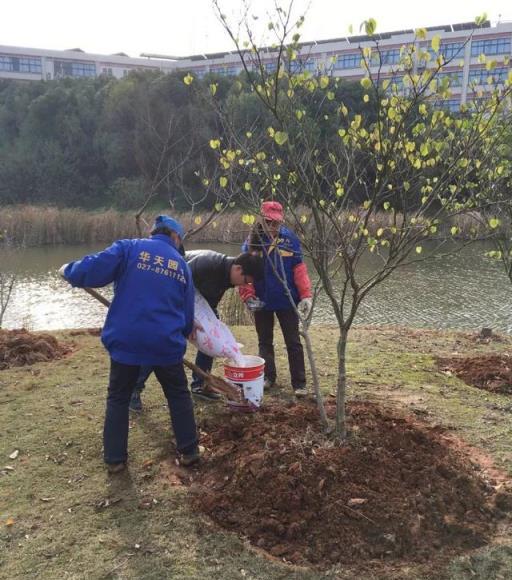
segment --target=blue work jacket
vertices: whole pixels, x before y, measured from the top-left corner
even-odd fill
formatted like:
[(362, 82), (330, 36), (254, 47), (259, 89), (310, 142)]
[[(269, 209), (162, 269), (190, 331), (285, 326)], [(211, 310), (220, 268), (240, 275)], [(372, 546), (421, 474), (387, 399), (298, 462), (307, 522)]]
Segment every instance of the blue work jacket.
[[(263, 280), (255, 282), (254, 285), (257, 297), (265, 303), (264, 310), (274, 311), (291, 309), (293, 307), (283, 282), (285, 282), (291, 294), (293, 300), (297, 305), (300, 300), (299, 293), (294, 280), (294, 270), (296, 266), (303, 262), (303, 257), (300, 242), (296, 234), (284, 226), (280, 226), (278, 235), (275, 240), (271, 240), (266, 234), (262, 234), (261, 245), (262, 254), (265, 259), (265, 274)], [(242, 247), (242, 251), (246, 252), (250, 248), (247, 240)]]
[(192, 330), (194, 315), (194, 288), (191, 274), (186, 262), (178, 252), (169, 236), (158, 233), (150, 238), (119, 240), (102, 252), (86, 256), (80, 260), (69, 263), (64, 272), (65, 277), (74, 287), (101, 287), (114, 282), (114, 296), (106, 318), (102, 334), (102, 342), (114, 361), (128, 365), (163, 366), (175, 364), (182, 361), (186, 348), (186, 338)]

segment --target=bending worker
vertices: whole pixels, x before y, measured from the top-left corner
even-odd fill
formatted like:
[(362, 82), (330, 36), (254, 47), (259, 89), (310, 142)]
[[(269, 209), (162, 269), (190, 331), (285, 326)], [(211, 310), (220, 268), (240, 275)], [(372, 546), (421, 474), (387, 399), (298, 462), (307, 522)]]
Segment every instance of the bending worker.
[[(237, 257), (230, 257), (218, 252), (206, 250), (185, 251), (185, 258), (191, 271), (196, 290), (205, 298), (209, 305), (218, 317), (217, 306), (228, 289), (237, 286), (254, 283), (262, 279), (264, 275), (264, 261), (261, 257), (244, 252)], [(130, 403), (130, 408), (134, 411), (142, 411), (142, 405), (140, 394), (144, 388), (145, 382), (153, 370), (151, 366), (142, 369)], [(218, 394), (203, 389), (203, 378), (193, 373), (191, 388), (193, 395), (206, 400), (215, 400), (219, 398)], [(213, 364), (213, 358), (198, 350), (195, 364), (206, 372), (210, 372)]]
[(129, 239), (116, 241), (112, 246), (97, 254), (90, 255), (61, 267), (61, 274), (74, 287), (101, 287), (114, 282), (114, 296), (108, 312), (102, 334), (102, 341), (110, 356), (110, 375), (103, 435), (104, 443), (104, 459), (111, 474), (125, 469), (128, 455), (129, 402), (142, 366), (152, 365), (166, 397), (181, 463), (187, 466), (199, 461), (198, 438), (192, 402), (183, 365), (187, 337), (192, 333), (194, 316), (194, 286), (188, 266), (177, 250), (183, 236), (183, 226), (171, 217), (163, 215), (157, 217), (149, 239)]

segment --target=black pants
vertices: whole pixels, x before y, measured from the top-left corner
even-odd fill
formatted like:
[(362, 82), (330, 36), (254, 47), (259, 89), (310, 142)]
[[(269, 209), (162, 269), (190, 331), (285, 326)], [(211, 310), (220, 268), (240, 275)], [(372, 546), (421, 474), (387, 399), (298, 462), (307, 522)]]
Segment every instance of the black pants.
[[(127, 461), (129, 421), (129, 402), (137, 381), (141, 367), (122, 364), (111, 359), (110, 377), (108, 390), (104, 430), (104, 459), (106, 463), (115, 463)], [(198, 443), (197, 432), (192, 401), (183, 365), (183, 363), (173, 365), (152, 367), (156, 376), (161, 385), (169, 407), (171, 421), (175, 436), (178, 451), (188, 453), (195, 451)]]
[(262, 310), (255, 312), (255, 323), (258, 336), (260, 356), (265, 359), (265, 378), (273, 382), (276, 380), (276, 372), (274, 348), (273, 342), (274, 326), (274, 314), (278, 318), (287, 349), (289, 366), (293, 390), (306, 387), (305, 365), (303, 347), (300, 340), (299, 329), (299, 320), (297, 315), (293, 309), (274, 311)]

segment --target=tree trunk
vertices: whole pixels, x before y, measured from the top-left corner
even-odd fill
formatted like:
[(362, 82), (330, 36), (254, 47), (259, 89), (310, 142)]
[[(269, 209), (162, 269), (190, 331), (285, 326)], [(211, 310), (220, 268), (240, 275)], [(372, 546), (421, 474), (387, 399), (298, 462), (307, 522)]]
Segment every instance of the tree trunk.
[(313, 350), (309, 333), (307, 328), (303, 325), (301, 331), (301, 335), (305, 342), (306, 350), (311, 371), (312, 377), (313, 387), (321, 420), (322, 424), (327, 432), (329, 425), (320, 388), (317, 368)]
[(338, 360), (338, 369), (337, 390), (336, 401), (337, 399), (336, 412), (336, 428), (335, 432), (337, 437), (340, 441), (344, 441), (347, 435), (346, 418), (346, 351), (348, 334), (348, 330), (343, 327), (340, 331), (337, 348)]

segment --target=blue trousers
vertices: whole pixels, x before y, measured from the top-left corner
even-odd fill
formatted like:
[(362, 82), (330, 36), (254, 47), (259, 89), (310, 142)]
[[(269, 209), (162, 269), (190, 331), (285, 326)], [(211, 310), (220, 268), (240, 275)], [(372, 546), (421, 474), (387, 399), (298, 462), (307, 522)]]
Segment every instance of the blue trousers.
[[(135, 387), (141, 370), (140, 366), (127, 365), (119, 363), (111, 359), (110, 375), (107, 399), (103, 438), (104, 442), (104, 459), (106, 463), (126, 462), (128, 454), (129, 408), (131, 395)], [(198, 442), (197, 432), (192, 401), (182, 362), (174, 365), (152, 367), (167, 399), (171, 421), (176, 440), (177, 450), (182, 453), (191, 453), (196, 450)]]
[[(205, 372), (210, 372), (213, 365), (213, 358), (199, 351), (198, 351), (195, 362), (195, 364)], [(136, 384), (135, 389), (140, 392), (145, 388), (145, 383), (153, 371), (153, 367), (149, 366), (141, 366), (139, 375)], [(204, 380), (193, 371), (191, 387), (192, 389), (201, 388), (203, 384)]]

